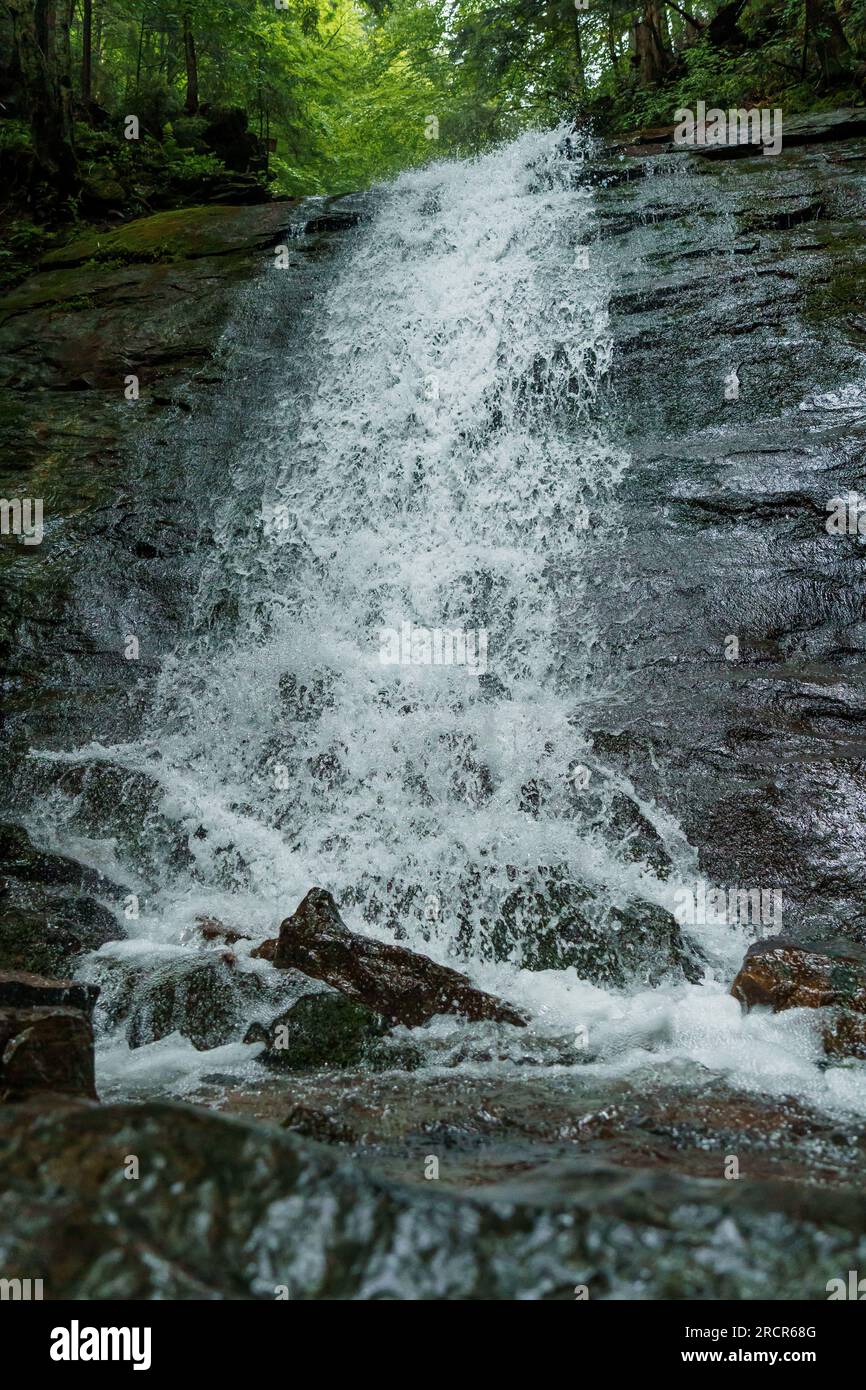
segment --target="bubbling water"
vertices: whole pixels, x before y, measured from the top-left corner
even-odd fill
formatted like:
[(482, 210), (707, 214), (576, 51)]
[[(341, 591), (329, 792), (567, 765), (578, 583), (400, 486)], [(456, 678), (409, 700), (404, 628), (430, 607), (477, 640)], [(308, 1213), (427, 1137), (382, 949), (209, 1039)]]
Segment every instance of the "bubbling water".
[[(515, 882), (554, 862), (590, 872), (599, 850), (575, 832), (573, 768), (587, 750), (571, 710), (588, 681), (605, 679), (588, 585), (595, 552), (616, 522), (615, 485), (628, 460), (605, 435), (599, 396), (611, 358), (605, 275), (581, 250), (593, 243), (592, 193), (575, 178), (586, 152), (563, 152), (561, 135), (531, 134), (472, 162), (443, 163), (404, 175), (379, 195), (371, 223), (356, 236), (326, 300), (309, 323), (309, 393), (275, 401), (257, 462), (263, 494), (243, 559), (229, 545), (238, 516), (225, 514), (219, 587), (230, 569), (236, 618), (231, 642), (207, 628), (194, 648), (167, 665), (161, 685), (159, 777), (171, 791), (174, 815), (208, 834), (193, 845), (199, 872), (285, 906), (315, 881), (360, 907), (368, 922), (395, 925), (412, 940), (484, 944), (484, 927)], [(385, 633), (445, 632), (459, 658), (434, 664), (403, 638), (401, 659), (382, 662)], [(483, 637), (485, 661), (459, 661), (460, 643)], [(202, 615), (212, 608), (213, 574), (202, 584)]]

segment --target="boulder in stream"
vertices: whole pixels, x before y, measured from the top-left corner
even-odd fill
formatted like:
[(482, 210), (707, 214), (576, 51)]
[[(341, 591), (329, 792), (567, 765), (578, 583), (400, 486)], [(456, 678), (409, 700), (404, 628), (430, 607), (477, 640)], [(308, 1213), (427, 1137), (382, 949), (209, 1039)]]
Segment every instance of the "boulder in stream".
[(856, 1013), (866, 1013), (866, 949), (850, 942), (793, 942), (770, 936), (756, 942), (748, 949), (742, 966), (733, 983), (731, 992), (747, 1009), (759, 1005), (769, 1006), (776, 1012), (793, 1008), (817, 1008), (838, 1006)]
[(575, 969), (580, 978), (605, 987), (622, 987), (632, 980), (654, 987), (666, 979), (701, 982), (705, 966), (699, 949), (687, 939), (674, 916), (658, 904), (635, 899), (620, 907), (604, 903), (596, 891), (579, 882), (570, 881), (552, 873), (534, 889), (526, 885), (515, 888), (501, 907), (496, 929), (507, 943), (517, 943), (522, 967), (533, 971)]
[(832, 1059), (866, 1058), (866, 948), (848, 941), (812, 942), (793, 942), (768, 937), (751, 945), (730, 992), (748, 1009), (760, 1005), (772, 1008), (774, 1012), (795, 1008), (809, 1008), (825, 1010), (822, 1037), (825, 1053)]
[(246, 1042), (265, 1041), (268, 1047), (258, 1059), (273, 1068), (290, 1071), (301, 1071), (322, 1068), (341, 1068), (361, 1063), (370, 1052), (372, 1047), (389, 1029), (388, 1022), (373, 1009), (342, 994), (321, 992), (304, 995), (289, 1009), (274, 1019), (266, 1029), (260, 1024), (252, 1024), (245, 1038)]
[(97, 1020), (102, 1028), (113, 1029), (123, 1025), (129, 1047), (137, 1048), (159, 1040), (176, 1031), (190, 1040), (199, 1052), (238, 1040), (251, 1014), (259, 1011), (267, 990), (258, 975), (238, 968), (229, 952), (186, 952), (158, 961), (99, 956), (87, 965), (88, 975), (98, 981), (102, 989)]
[(350, 931), (343, 923), (331, 893), (316, 887), (307, 894), (293, 915), (282, 922), (273, 962), (278, 969), (294, 968), (333, 987), (349, 998), (358, 1001), (381, 1013), (390, 1023), (401, 1023), (411, 1027), (422, 1025), (438, 1014), (455, 1014), (471, 1020), (488, 1020), (525, 1026), (526, 1016), (509, 1004), (475, 987), (467, 976), (404, 947), (364, 937)]

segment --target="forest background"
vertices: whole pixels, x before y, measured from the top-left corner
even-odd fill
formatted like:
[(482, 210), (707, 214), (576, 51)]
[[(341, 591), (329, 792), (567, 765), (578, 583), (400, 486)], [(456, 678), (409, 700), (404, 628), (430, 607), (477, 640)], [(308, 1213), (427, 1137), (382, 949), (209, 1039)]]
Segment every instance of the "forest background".
[(347, 192), (436, 157), (470, 155), (531, 125), (589, 118), (600, 132), (670, 124), (678, 107), (773, 105), (791, 112), (863, 102), (866, 77), (866, 0), (550, 0), (0, 0), (0, 179), (2, 185), (0, 273), (14, 280), (44, 241), (70, 222), (123, 218), (190, 203)]

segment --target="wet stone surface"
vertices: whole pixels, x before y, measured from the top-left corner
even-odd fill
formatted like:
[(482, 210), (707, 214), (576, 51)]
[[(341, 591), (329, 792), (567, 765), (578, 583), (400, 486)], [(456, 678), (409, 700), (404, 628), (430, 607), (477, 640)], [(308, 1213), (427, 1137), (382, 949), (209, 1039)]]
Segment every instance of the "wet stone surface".
[[(782, 889), (785, 935), (866, 940), (866, 902), (862, 864), (866, 821), (864, 666), (866, 559), (858, 536), (827, 534), (828, 499), (864, 488), (866, 338), (857, 317), (866, 279), (862, 138), (785, 148), (778, 158), (715, 163), (677, 154), (634, 160), (645, 176), (597, 193), (601, 238), (595, 253), (614, 276), (612, 406), (633, 457), (623, 480), (621, 549), (602, 561), (606, 575), (628, 573), (628, 603), (609, 608), (607, 639), (631, 674), (629, 693), (597, 723), (596, 748), (678, 818), (712, 883)], [(732, 371), (738, 375), (737, 399), (726, 399)]]

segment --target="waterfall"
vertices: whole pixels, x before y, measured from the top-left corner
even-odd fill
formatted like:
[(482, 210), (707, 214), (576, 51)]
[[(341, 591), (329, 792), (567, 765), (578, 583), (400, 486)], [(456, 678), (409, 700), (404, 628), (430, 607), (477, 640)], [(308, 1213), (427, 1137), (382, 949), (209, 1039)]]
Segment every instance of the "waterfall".
[[(602, 396), (611, 353), (606, 303), (609, 287), (594, 245), (592, 194), (578, 177), (585, 156), (549, 134), (531, 134), (471, 162), (440, 163), (405, 174), (377, 194), (370, 219), (354, 234), (324, 302), (311, 310), (303, 337), (305, 393), (262, 402), (266, 416), (250, 439), (243, 489), (229, 492), (218, 524), (216, 556), (201, 579), (196, 638), (165, 665), (153, 721), (159, 752), (143, 764), (164, 788), (171, 815), (186, 827), (200, 880), (252, 895), (282, 916), (313, 882), (325, 886), (361, 920), (451, 952), (489, 954), (489, 932), (504, 898), (545, 864), (600, 875), (599, 844), (576, 827), (582, 791), (574, 772), (590, 755), (572, 711), (582, 692), (611, 680), (593, 620), (593, 560), (617, 526), (615, 485), (628, 460), (606, 435)], [(215, 594), (222, 610), (229, 588), (231, 620), (214, 621)]]
[[(210, 498), (187, 463), (186, 484), (207, 519), (207, 543), (186, 561), (195, 586), (189, 621), (160, 665), (144, 726), (126, 741), (46, 755), (116, 779), (96, 807), (114, 809), (104, 827), (143, 903), (125, 941), (104, 946), (96, 959), (160, 963), (200, 950), (194, 917), (209, 913), (259, 939), (270, 936), (313, 884), (330, 890), (350, 927), (456, 963), (479, 982), (530, 1010), (536, 1042), (587, 1029), (600, 1064), (630, 1072), (661, 1065), (709, 1067), (741, 1085), (828, 1098), (807, 1024), (742, 1016), (728, 989), (747, 942), (731, 927), (695, 927), (682, 934), (692, 970), (669, 933), (675, 888), (696, 874), (696, 857), (675, 822), (603, 762), (586, 711), (613, 703), (633, 675), (605, 641), (612, 610), (631, 622), (637, 610), (628, 582), (628, 539), (618, 495), (630, 455), (622, 448), (609, 376), (613, 350), (608, 309), (615, 272), (596, 230), (593, 188), (582, 176), (592, 151), (561, 132), (531, 133), (473, 160), (433, 163), (359, 199), (364, 214), (281, 339), (284, 356), (245, 376), (246, 421)], [(119, 1035), (102, 1043), (102, 1084), (121, 1094), (151, 1067), (164, 1091), (167, 1059), (180, 1079), (213, 1064), (174, 1037), (130, 1052)], [(250, 315), (280, 313), (279, 268), (268, 263), (250, 294)], [(220, 1065), (248, 1064), (249, 1051), (236, 1042), (220, 1048)], [(291, 241), (322, 211), (314, 203), (295, 210)], [(622, 807), (653, 841), (622, 839)], [(570, 929), (577, 953), (559, 959), (549, 942)], [(267, 974), (239, 945), (239, 969)], [(580, 1060), (559, 1050), (536, 1060)], [(57, 788), (46, 799), (58, 820)]]

